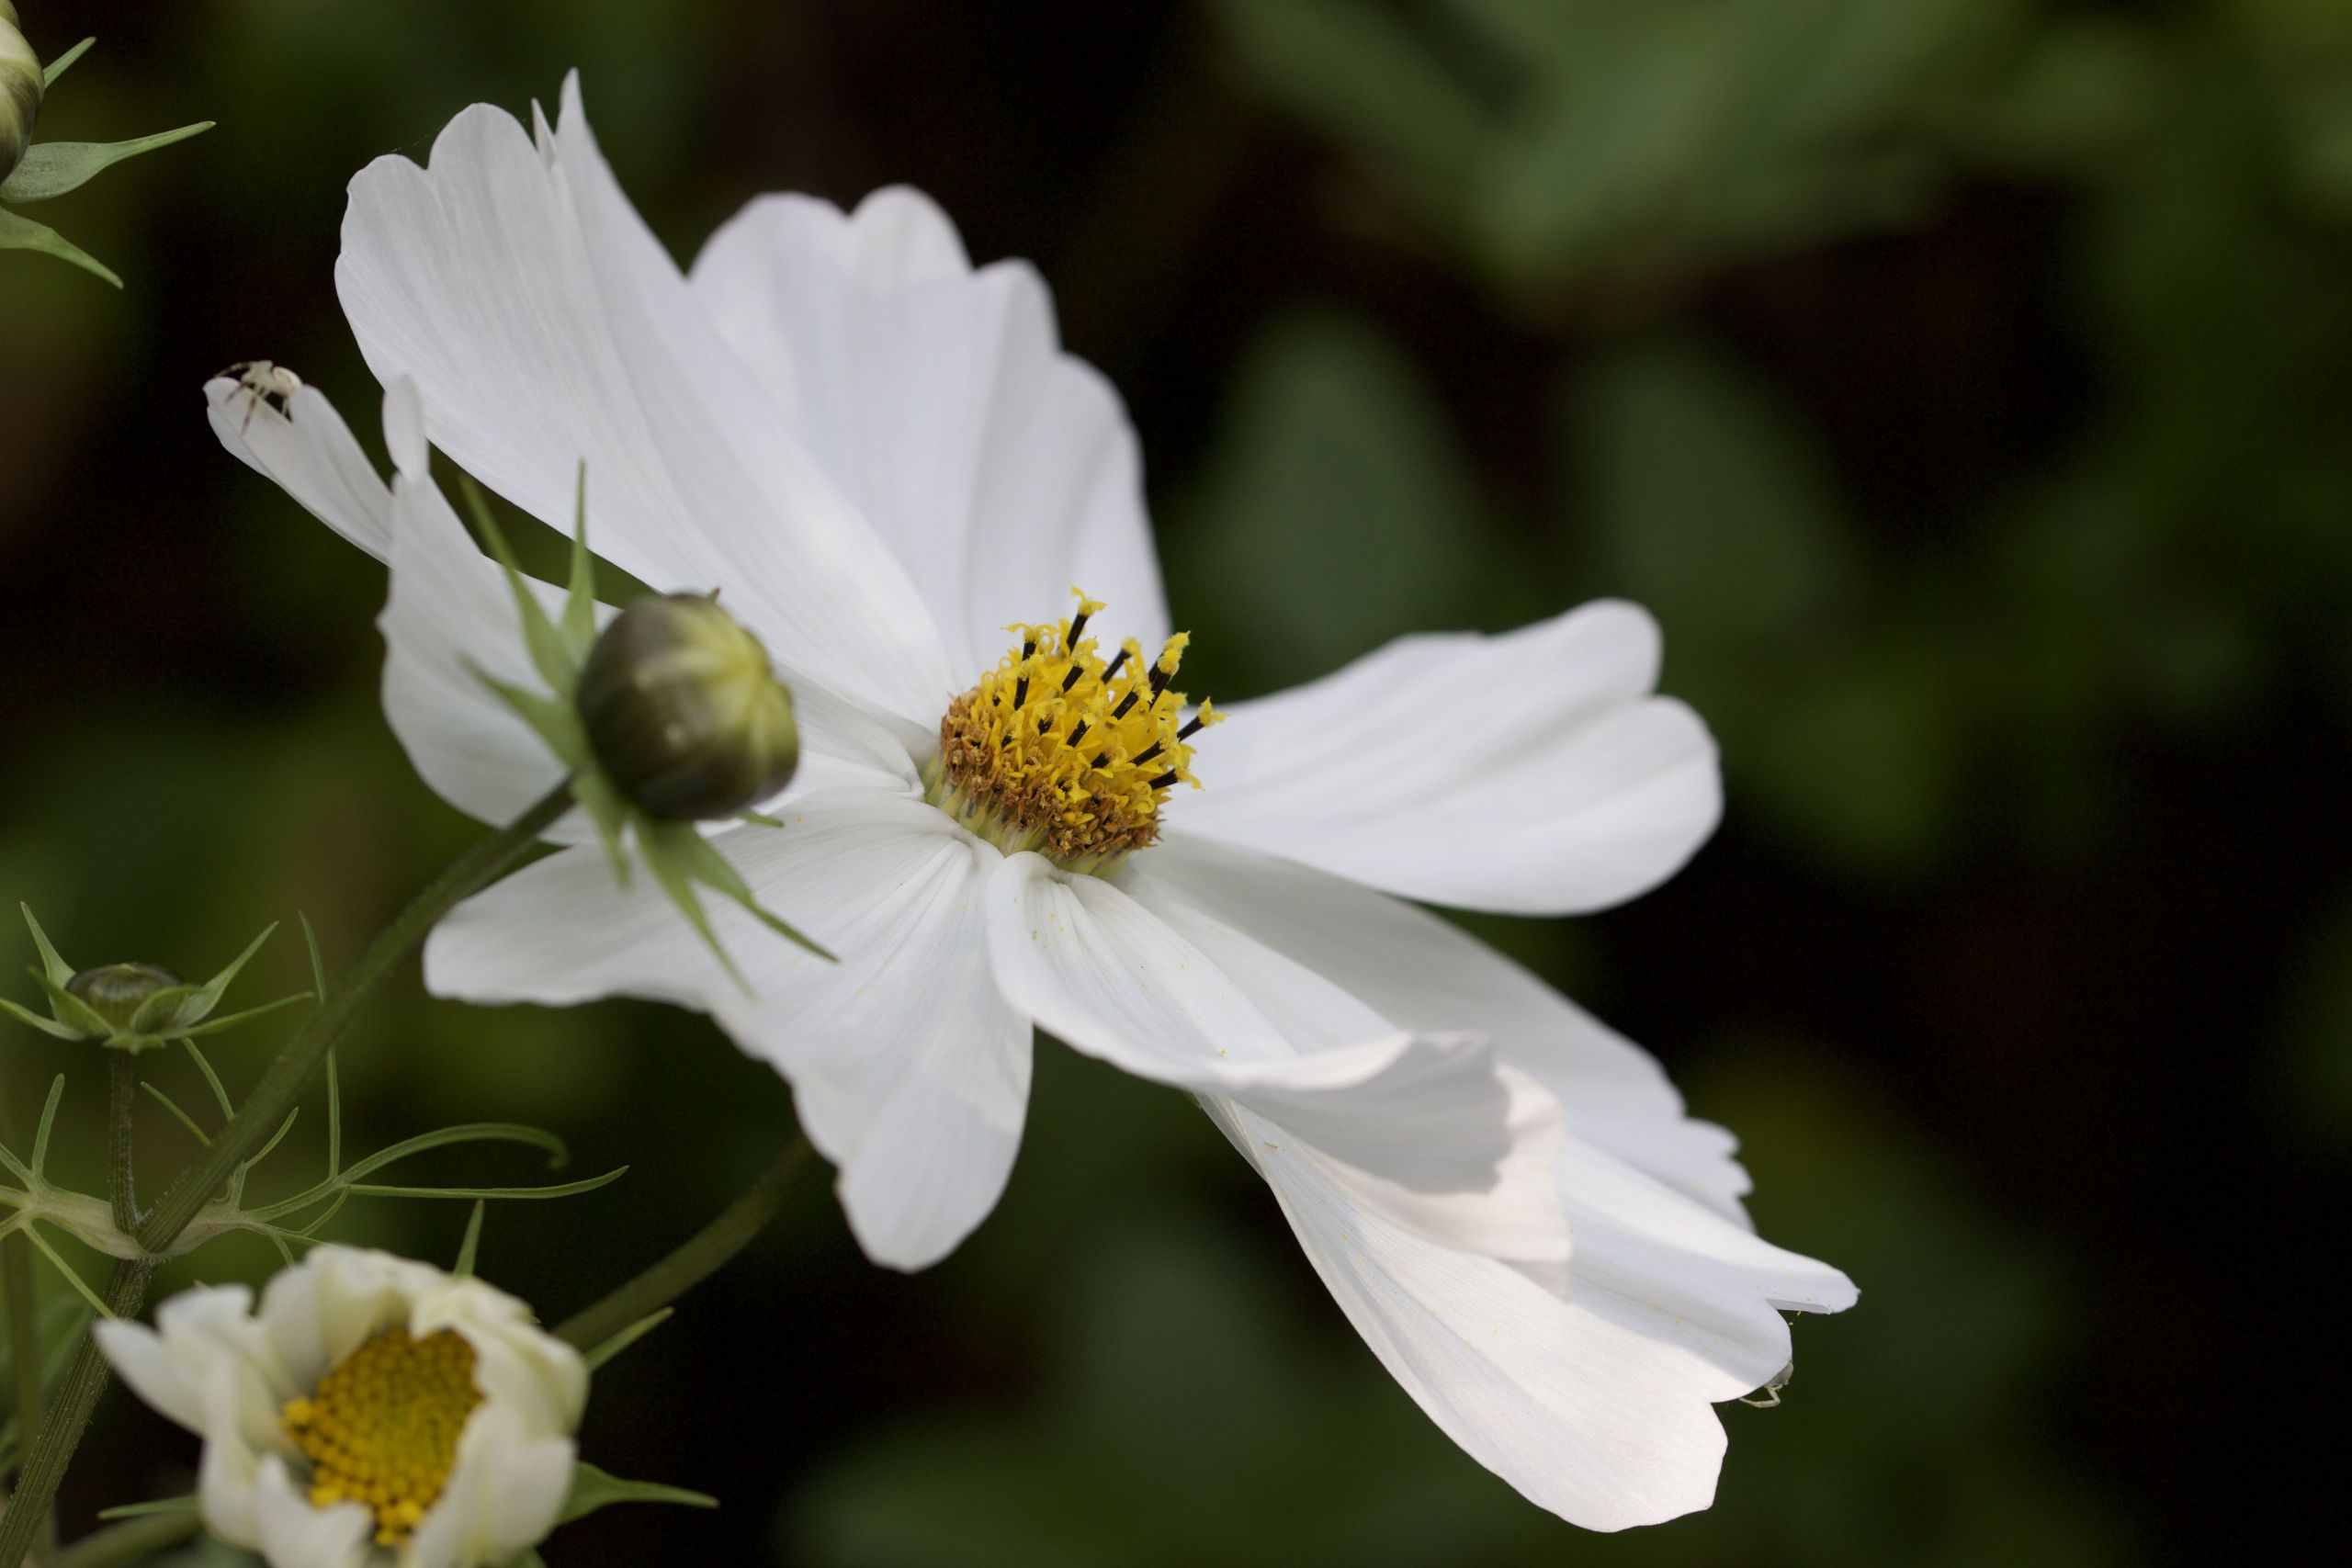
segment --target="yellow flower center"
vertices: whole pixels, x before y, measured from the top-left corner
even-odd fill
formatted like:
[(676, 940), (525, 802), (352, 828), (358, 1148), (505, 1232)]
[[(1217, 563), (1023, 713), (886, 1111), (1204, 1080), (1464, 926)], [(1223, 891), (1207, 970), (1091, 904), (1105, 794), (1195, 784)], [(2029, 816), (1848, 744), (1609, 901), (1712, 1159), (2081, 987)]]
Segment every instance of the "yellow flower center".
[(1073, 870), (1102, 871), (1125, 854), (1157, 841), (1162, 793), (1179, 782), (1199, 787), (1190, 770), (1190, 737), (1221, 718), (1206, 702), (1190, 721), (1183, 719), (1184, 694), (1170, 688), (1190, 635), (1176, 635), (1148, 665), (1138, 644), (1128, 640), (1107, 663), (1085, 631), (1088, 620), (1105, 606), (1081, 595), (1077, 615), (1051, 625), (1011, 626), (1020, 643), (971, 690), (956, 698), (940, 724), (941, 752), (929, 775), (931, 799), (970, 829), (1010, 852), (1032, 849)]
[(483, 1397), (473, 1382), (476, 1351), (458, 1333), (445, 1329), (417, 1339), (397, 1326), (375, 1336), (327, 1371), (311, 1395), (288, 1402), (282, 1413), (283, 1427), (314, 1464), (310, 1500), (318, 1508), (356, 1501), (370, 1508), (377, 1523), (376, 1544), (395, 1545), (417, 1529), (448, 1482), (464, 1424)]

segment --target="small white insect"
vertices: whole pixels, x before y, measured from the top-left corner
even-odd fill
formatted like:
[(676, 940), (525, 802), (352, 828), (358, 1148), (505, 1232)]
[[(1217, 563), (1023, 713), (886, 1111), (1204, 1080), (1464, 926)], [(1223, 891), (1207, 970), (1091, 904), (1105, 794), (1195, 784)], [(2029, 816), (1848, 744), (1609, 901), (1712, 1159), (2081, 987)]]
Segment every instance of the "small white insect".
[(288, 413), (291, 399), (301, 389), (303, 383), (291, 369), (265, 360), (235, 363), (220, 371), (217, 378), (235, 378), (240, 392), (250, 400), (240, 434), (249, 430), (252, 420), (265, 403), (273, 405), (282, 416)]
[(1793, 1365), (1792, 1361), (1768, 1381), (1757, 1394), (1740, 1397), (1740, 1403), (1762, 1409), (1777, 1408), (1782, 1402), (1782, 1393), (1793, 1380)]

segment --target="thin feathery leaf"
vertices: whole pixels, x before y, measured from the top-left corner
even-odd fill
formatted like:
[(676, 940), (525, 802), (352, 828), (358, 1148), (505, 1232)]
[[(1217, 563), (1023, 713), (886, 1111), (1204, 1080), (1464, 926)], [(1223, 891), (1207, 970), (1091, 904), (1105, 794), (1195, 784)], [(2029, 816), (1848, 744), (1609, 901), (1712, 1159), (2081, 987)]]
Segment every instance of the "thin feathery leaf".
[(65, 1075), (60, 1073), (53, 1079), (39, 1122), (31, 1160), (31, 1172), (37, 1179), (45, 1170), (46, 1157), (55, 1116), (66, 1086)]
[(347, 1190), (355, 1197), (368, 1197), (466, 1201), (476, 1200), (546, 1200), (574, 1196), (598, 1190), (622, 1178), (629, 1168), (624, 1166), (597, 1176), (568, 1183), (534, 1187), (491, 1188), (487, 1187), (416, 1187), (359, 1183), (350, 1184)]
[(675, 1315), (675, 1306), (664, 1306), (625, 1328), (584, 1353), (582, 1359), (586, 1370), (593, 1373)]
[(141, 1079), (139, 1088), (164, 1107), (203, 1147), (209, 1147), (211, 1140), (191, 1116), (187, 1112), (164, 1090), (151, 1080)]
[(33, 1246), (44, 1256), (96, 1314), (110, 1320), (117, 1315), (58, 1252), (33, 1224), (22, 1224), (23, 1232)]
[(181, 1043), (195, 1063), (209, 1086), (218, 1108), (225, 1120), (234, 1117), (233, 1105), (221, 1079), (201, 1050), (192, 1040), (183, 1038)]

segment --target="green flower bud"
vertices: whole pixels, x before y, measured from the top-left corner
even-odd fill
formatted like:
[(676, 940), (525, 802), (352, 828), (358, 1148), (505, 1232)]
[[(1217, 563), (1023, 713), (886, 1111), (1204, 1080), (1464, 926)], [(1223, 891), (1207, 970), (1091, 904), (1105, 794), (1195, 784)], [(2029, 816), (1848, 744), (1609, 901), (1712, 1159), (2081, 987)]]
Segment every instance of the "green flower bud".
[(68, 980), (64, 989), (86, 1005), (117, 1031), (130, 1032), (144, 1002), (159, 992), (185, 986), (183, 978), (164, 966), (141, 963), (119, 963), (80, 971)]
[(776, 795), (793, 776), (799, 755), (791, 695), (775, 677), (763, 646), (712, 600), (688, 593), (639, 600), (605, 628), (587, 657), (577, 689), (577, 707), (594, 756), (611, 783), (637, 807), (661, 821), (715, 819), (736, 815)]
[(0, 180), (4, 180), (16, 169), (31, 141), (44, 90), (44, 72), (41, 62), (19, 30), (17, 16), (10, 0), (0, 0)]

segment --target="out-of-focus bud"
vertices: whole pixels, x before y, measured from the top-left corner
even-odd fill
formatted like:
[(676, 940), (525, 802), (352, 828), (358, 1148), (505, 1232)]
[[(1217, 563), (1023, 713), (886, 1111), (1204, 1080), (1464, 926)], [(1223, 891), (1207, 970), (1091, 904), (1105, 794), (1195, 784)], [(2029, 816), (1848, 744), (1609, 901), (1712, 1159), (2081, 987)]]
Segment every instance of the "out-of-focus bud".
[(44, 74), (42, 64), (20, 31), (17, 16), (11, 0), (0, 0), (0, 180), (5, 180), (16, 168), (30, 143), (43, 96)]
[(118, 1032), (130, 1032), (143, 1005), (157, 993), (186, 986), (182, 977), (165, 967), (152, 964), (125, 962), (83, 970), (67, 981), (65, 990), (89, 1007)]
[(603, 631), (586, 660), (577, 689), (577, 707), (599, 768), (635, 807), (659, 820), (678, 821), (717, 819), (737, 815), (781, 792), (797, 769), (799, 744), (790, 694), (775, 677), (764, 647), (715, 602), (691, 593), (641, 599), (626, 609)]

